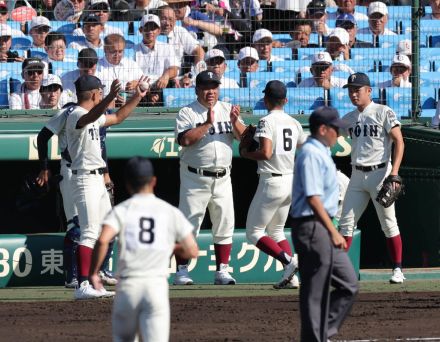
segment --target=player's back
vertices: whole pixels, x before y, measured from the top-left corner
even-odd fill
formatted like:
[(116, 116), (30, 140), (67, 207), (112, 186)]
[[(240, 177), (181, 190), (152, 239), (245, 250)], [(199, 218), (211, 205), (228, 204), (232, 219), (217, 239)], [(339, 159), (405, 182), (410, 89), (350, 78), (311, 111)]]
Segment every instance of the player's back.
[(189, 234), (193, 228), (178, 209), (151, 194), (135, 194), (129, 199), (116, 206), (103, 222), (112, 227), (119, 233), (119, 252), (118, 273), (122, 278), (127, 277), (168, 277), (168, 269), (170, 257), (173, 251), (175, 243), (181, 240)]
[(289, 174), (293, 173), (293, 169), (296, 147), (298, 143), (302, 144), (305, 140), (305, 138), (301, 124), (296, 120), (281, 110), (273, 110), (266, 116), (259, 121), (255, 136), (257, 141), (259, 141), (258, 137), (264, 137), (270, 139), (272, 142), (272, 157), (268, 160), (258, 161), (258, 173), (266, 173)]

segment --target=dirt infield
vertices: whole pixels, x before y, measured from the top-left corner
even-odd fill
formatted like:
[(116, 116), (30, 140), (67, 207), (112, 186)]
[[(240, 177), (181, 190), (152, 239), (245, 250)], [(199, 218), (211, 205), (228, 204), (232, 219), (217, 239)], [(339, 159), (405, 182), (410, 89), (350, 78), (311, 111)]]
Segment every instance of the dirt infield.
[[(298, 340), (299, 332), (299, 323), (298, 298), (297, 294), (287, 295), (275, 296), (193, 299), (195, 298), (171, 298), (172, 312), (172, 322), (171, 341), (289, 341)], [(111, 341), (110, 319), (112, 300), (75, 302), (71, 301), (47, 302), (0, 302), (0, 341)], [(334, 340), (352, 340), (365, 339), (394, 340), (398, 338), (414, 338), (419, 337), (430, 338), (440, 336), (440, 299), (439, 292), (398, 292), (394, 293), (364, 293), (360, 294), (352, 312), (341, 332)]]

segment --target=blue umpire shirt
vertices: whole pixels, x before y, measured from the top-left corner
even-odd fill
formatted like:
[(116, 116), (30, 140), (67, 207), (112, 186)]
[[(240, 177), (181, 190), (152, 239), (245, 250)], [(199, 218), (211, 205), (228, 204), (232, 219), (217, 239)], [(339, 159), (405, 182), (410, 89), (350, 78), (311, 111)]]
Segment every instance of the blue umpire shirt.
[(331, 157), (331, 150), (314, 137), (309, 137), (300, 150), (295, 163), (295, 167), (292, 198), (292, 205), (290, 211), (290, 216), (294, 218), (304, 217), (314, 215), (313, 211), (307, 201), (307, 197), (318, 195), (330, 217), (335, 217), (338, 208), (339, 188), (336, 167)]

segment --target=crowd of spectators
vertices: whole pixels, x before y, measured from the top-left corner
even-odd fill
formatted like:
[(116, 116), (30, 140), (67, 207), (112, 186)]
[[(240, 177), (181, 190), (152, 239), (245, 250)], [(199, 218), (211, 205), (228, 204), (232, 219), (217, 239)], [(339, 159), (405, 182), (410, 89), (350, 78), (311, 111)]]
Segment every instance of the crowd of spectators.
[[(410, 30), (390, 22), (389, 6), (411, 5), (406, 1), (304, 0), (122, 0), (36, 0), (27, 2), (36, 10), (37, 15), (27, 21), (18, 22), (12, 20), (13, 9), (27, 4), (21, 1), (0, 1), (0, 62), (14, 63), (17, 67), (1, 74), (11, 79), (16, 78), (18, 82), (9, 82), (9, 109), (61, 108), (65, 103), (77, 101), (73, 82), (84, 73), (96, 75), (108, 88), (116, 77), (125, 87), (116, 99), (115, 106), (121, 106), (135, 88), (141, 75), (148, 75), (153, 90), (142, 102), (143, 106), (163, 105), (163, 88), (193, 88), (195, 76), (201, 71), (207, 69), (217, 74), (222, 80), (221, 88), (252, 87), (250, 73), (278, 72), (272, 65), (285, 61), (300, 60), (305, 62), (294, 71), (288, 86), (333, 88), (344, 86), (349, 75), (357, 71), (352, 50), (362, 48), (394, 48), (396, 55), (382, 63), (388, 65), (388, 77), (376, 85), (382, 87), (410, 87), (411, 61), (411, 49)], [(433, 14), (425, 14), (426, 19), (440, 19), (440, 0), (429, 0)], [(368, 51), (363, 58), (370, 63)], [(12, 42), (22, 38), (18, 45)]]

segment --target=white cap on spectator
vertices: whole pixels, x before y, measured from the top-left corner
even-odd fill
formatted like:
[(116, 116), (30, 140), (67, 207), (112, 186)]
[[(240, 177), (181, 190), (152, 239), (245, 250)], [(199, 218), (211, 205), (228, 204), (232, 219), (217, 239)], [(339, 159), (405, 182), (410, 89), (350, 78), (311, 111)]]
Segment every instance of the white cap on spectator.
[(205, 61), (207, 61), (212, 58), (219, 57), (226, 59), (222, 50), (218, 49), (212, 49), (206, 52), (205, 57), (204, 56)]
[(405, 55), (400, 54), (396, 54), (393, 58), (392, 65), (390, 66), (397, 65), (403, 65), (409, 68), (411, 68), (411, 62), (407, 56)]
[(314, 54), (312, 60), (312, 65), (315, 64), (333, 64), (332, 59), (329, 53), (325, 51), (321, 51)]
[(270, 38), (272, 41), (273, 37), (271, 31), (268, 30), (263, 28), (264, 29), (260, 29), (256, 30), (253, 36), (253, 43), (255, 43), (264, 38)]
[(334, 29), (333, 30), (330, 34), (329, 37), (336, 37), (339, 39), (340, 43), (344, 45), (348, 45), (349, 41), (349, 34), (344, 28), (338, 27)]
[(98, 4), (103, 3), (107, 5), (108, 8), (109, 6), (108, 0), (90, 0), (89, 7), (91, 7)]
[(258, 53), (256, 49), (251, 47), (243, 47), (239, 52), (239, 60), (241, 60), (245, 58), (250, 57), (258, 61), (259, 59)]
[(28, 30), (32, 30), (34, 28), (44, 26), (51, 28), (50, 21), (46, 17), (42, 16), (35, 16), (37, 17), (33, 17), (30, 24), (30, 29)]
[(0, 24), (0, 36), (11, 36), (12, 38), (12, 30), (10, 26), (5, 24)]
[(141, 27), (146, 26), (144, 25), (150, 22), (154, 22), (159, 28), (161, 27), (160, 22), (159, 16), (151, 14), (147, 14), (142, 17), (140, 24)]
[(47, 87), (54, 84), (58, 85), (63, 89), (62, 83), (60, 77), (56, 75), (52, 74), (48, 74), (46, 78), (43, 78), (41, 86), (43, 87)]
[(379, 13), (383, 15), (387, 15), (388, 14), (388, 10), (386, 4), (382, 2), (378, 1), (377, 1), (370, 3), (368, 9), (368, 15), (370, 15), (374, 13)]
[(396, 53), (399, 54), (407, 55), (407, 56), (412, 54), (412, 44), (411, 40), (407, 39), (399, 41), (397, 46)]

